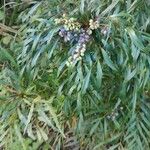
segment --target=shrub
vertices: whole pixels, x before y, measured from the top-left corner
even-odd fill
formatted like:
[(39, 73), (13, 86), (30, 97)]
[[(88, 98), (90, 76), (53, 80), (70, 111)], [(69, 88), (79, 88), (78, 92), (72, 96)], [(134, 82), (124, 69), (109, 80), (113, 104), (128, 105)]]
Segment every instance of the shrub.
[[(132, 150), (137, 149), (141, 150), (149, 149), (150, 121), (150, 106), (149, 102), (150, 92), (150, 56), (149, 54), (150, 42), (149, 26), (150, 4), (148, 0), (135, 1), (129, 0), (125, 1), (121, 0), (112, 1), (108, 0), (75, 0), (74, 2), (68, 1), (55, 0), (55, 1), (47, 1), (35, 2), (18, 16), (22, 23), (19, 32), (18, 37), (20, 41), (16, 40), (11, 49), (15, 49), (15, 45), (18, 49), (14, 54), (5, 52), (2, 47), (1, 51), (8, 63), (5, 67), (1, 69), (0, 80), (2, 84), (0, 93), (1, 105), (0, 111), (1, 117), (0, 143), (4, 149), (13, 149), (22, 147), (24, 149), (99, 149), (127, 149)], [(85, 37), (89, 28), (93, 31), (85, 41)], [(82, 59), (77, 59), (76, 54), (82, 55)], [(83, 44), (86, 44), (83, 54), (80, 53), (83, 48)], [(77, 46), (80, 46), (77, 52)], [(67, 19), (66, 23), (63, 19)], [(70, 23), (68, 28), (68, 22)]]

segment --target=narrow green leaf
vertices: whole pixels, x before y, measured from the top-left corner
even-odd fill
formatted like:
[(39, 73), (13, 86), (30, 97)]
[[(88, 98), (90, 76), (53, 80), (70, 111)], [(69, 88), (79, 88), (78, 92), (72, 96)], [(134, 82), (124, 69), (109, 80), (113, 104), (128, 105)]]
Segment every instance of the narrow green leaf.
[(84, 13), (85, 4), (85, 0), (81, 0), (80, 9), (81, 13)]
[(3, 49), (0, 45), (0, 51), (1, 55), (0, 53), (0, 58), (3, 57), (5, 59), (10, 61), (14, 66), (18, 67), (18, 66), (13, 56), (5, 49)]
[(16, 125), (18, 124), (14, 124), (15, 131), (17, 136), (18, 136), (18, 140), (21, 142), (23, 150), (27, 150), (27, 149), (24, 142), (23, 138), (20, 132), (20, 128)]
[(99, 121), (95, 123), (92, 127), (89, 134), (90, 134), (90, 136), (96, 131), (99, 125)]
[(49, 110), (52, 116), (57, 128), (58, 128), (59, 132), (61, 133), (64, 138), (65, 138), (65, 136), (62, 129), (61, 128), (58, 118), (52, 106), (49, 105)]
[(105, 141), (101, 142), (92, 149), (95, 150), (99, 148), (105, 144), (107, 144), (117, 139), (121, 136), (121, 134), (118, 134), (114, 135), (110, 138)]
[(104, 59), (105, 62), (111, 69), (116, 71), (117, 70), (110, 58), (104, 49), (102, 49), (102, 52)]
[(97, 75), (96, 76), (98, 88), (100, 88), (102, 80), (103, 72), (102, 74), (102, 70), (99, 60), (97, 63)]
[(30, 122), (33, 114), (34, 108), (34, 103), (32, 103), (29, 114), (28, 115), (26, 123), (24, 130), (24, 135), (28, 127), (28, 125)]
[(48, 136), (47, 135), (42, 128), (38, 127), (38, 131), (39, 130), (41, 135), (45, 142), (46, 141), (48, 140)]
[(137, 70), (135, 68), (131, 73), (131, 69), (130, 71), (129, 69), (127, 75), (125, 79), (126, 82), (132, 79), (136, 74)]
[(82, 93), (85, 94), (87, 89), (89, 86), (90, 78), (91, 74), (91, 70), (87, 70), (87, 72), (86, 70), (87, 74), (85, 78), (84, 79), (82, 89)]

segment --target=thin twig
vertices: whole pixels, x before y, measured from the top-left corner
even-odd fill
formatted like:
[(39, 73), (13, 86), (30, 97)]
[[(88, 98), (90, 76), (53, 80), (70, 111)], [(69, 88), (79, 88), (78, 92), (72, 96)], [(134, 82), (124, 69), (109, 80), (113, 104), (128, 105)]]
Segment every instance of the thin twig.
[(17, 34), (17, 30), (12, 29), (12, 28), (1, 23), (0, 24), (0, 28), (4, 31), (9, 31), (9, 32)]

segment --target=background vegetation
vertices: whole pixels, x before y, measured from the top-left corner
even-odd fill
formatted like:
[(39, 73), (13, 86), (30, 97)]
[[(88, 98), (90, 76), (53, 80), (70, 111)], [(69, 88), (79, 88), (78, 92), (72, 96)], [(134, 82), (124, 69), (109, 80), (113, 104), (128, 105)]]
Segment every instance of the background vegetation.
[[(150, 148), (150, 0), (144, 0), (50, 0), (35, 1), (29, 0), (5, 0), (1, 2), (0, 11), (0, 110), (0, 148), (6, 150), (35, 150), (39, 149), (46, 150), (50, 149), (55, 150), (71, 150), (85, 149), (94, 150), (149, 150)], [(83, 60), (78, 62), (75, 67), (71, 68), (66, 67), (65, 63), (68, 57), (68, 53), (70, 46), (68, 43), (64, 43), (58, 35), (58, 31), (60, 27), (54, 24), (54, 19), (61, 18), (64, 13), (70, 17), (74, 17), (86, 24), (90, 18), (98, 17), (100, 20), (100, 29), (96, 30), (92, 35), (92, 40), (88, 47)], [(107, 35), (102, 33), (103, 29), (107, 29)]]

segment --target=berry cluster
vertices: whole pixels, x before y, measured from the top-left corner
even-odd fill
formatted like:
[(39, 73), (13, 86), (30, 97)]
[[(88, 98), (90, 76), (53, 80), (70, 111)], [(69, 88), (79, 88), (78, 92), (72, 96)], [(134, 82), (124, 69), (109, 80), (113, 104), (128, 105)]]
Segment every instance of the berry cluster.
[(90, 25), (90, 29), (95, 30), (93, 29), (97, 29), (99, 26), (99, 25), (98, 21), (94, 21), (91, 19), (90, 18), (89, 25)]
[(65, 29), (68, 31), (70, 30), (74, 30), (78, 31), (79, 30), (81, 26), (80, 23), (77, 22), (75, 18), (70, 18), (70, 19), (66, 17), (65, 13), (62, 18), (58, 19), (59, 18), (55, 19), (55, 23), (58, 24), (63, 24)]
[(59, 19), (55, 19), (55, 23), (57, 24), (61, 24), (63, 26), (60, 29), (59, 34), (64, 40), (64, 42), (66, 42), (70, 41), (75, 44), (75, 47), (73, 51), (71, 56), (69, 57), (67, 62), (66, 63), (67, 66), (71, 66), (76, 64), (77, 61), (81, 60), (84, 55), (84, 54), (86, 50), (86, 46), (88, 42), (89, 42), (91, 38), (92, 30), (99, 28), (99, 24), (97, 20), (95, 21), (91, 19), (90, 19), (88, 27), (84, 28), (82, 26), (79, 22), (77, 22), (75, 18), (70, 18), (70, 19), (65, 16), (67, 15), (63, 15), (63, 17)]
[(111, 114), (107, 116), (107, 118), (113, 121), (117, 118), (116, 117), (120, 116), (119, 115), (119, 111), (122, 111), (123, 109), (123, 107), (119, 107), (121, 108), (117, 108), (111, 112)]
[(84, 52), (86, 51), (86, 45), (84, 44), (78, 44), (75, 49), (74, 54), (73, 52), (72, 57), (71, 55), (66, 63), (67, 66), (71, 66), (75, 64), (76, 64), (76, 62), (82, 59), (82, 56), (84, 56)]
[(107, 26), (105, 28), (104, 26), (101, 30), (101, 32), (105, 37), (109, 31), (109, 29)]
[(72, 33), (68, 31), (67, 32), (65, 28), (61, 28), (59, 32), (59, 35), (64, 38), (64, 40), (65, 42), (70, 41), (73, 37)]

